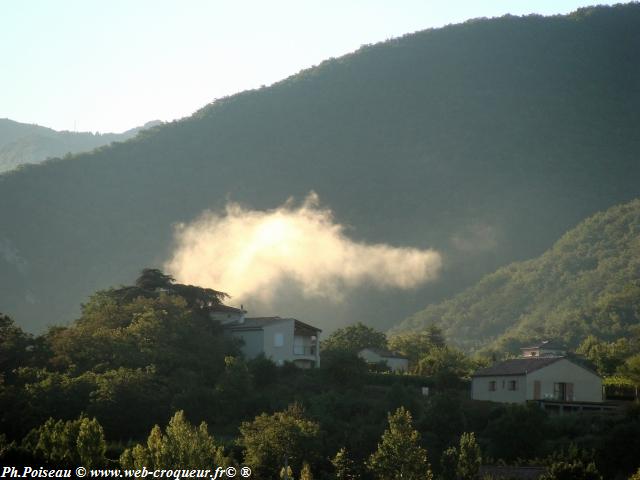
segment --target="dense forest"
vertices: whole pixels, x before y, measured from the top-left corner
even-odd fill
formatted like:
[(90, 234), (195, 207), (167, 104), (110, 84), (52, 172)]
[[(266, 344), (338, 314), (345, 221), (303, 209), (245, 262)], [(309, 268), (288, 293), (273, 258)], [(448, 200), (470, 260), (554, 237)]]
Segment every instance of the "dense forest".
[(599, 212), (565, 234), (546, 252), (538, 258), (508, 265), (481, 279), (477, 284), (448, 300), (428, 307), (405, 320), (393, 331), (422, 330), (429, 325), (439, 325), (451, 341), (467, 350), (517, 351), (524, 343), (551, 337), (573, 348), (578, 348), (584, 342), (583, 349), (593, 349), (586, 344), (605, 342), (597, 348), (615, 351), (619, 358), (603, 373), (611, 374), (624, 357), (640, 352), (640, 199)]
[(49, 128), (31, 124), (25, 124), (6, 119), (0, 119), (0, 173), (13, 169), (21, 165), (39, 163), (49, 158), (61, 157), (67, 154), (89, 151), (101, 146), (118, 141), (124, 141), (137, 135), (141, 130), (153, 127), (161, 123), (157, 121), (148, 122), (144, 126), (131, 129), (119, 134), (109, 133), (104, 134), (85, 132), (55, 131)]
[(301, 199), (313, 190), (357, 240), (435, 249), (443, 253), (444, 267), (441, 279), (415, 291), (372, 292), (366, 287), (351, 292), (347, 301), (335, 306), (276, 297), (273, 311), (299, 317), (328, 330), (358, 317), (383, 330), (435, 300), (457, 293), (500, 266), (539, 255), (567, 230), (592, 213), (640, 196), (639, 128), (640, 91), (640, 5), (586, 8), (566, 16), (481, 19), (404, 36), (325, 62), (271, 86), (217, 100), (189, 118), (154, 128), (129, 141), (0, 175), (0, 306), (26, 330), (41, 333), (46, 325), (67, 323), (78, 316), (78, 306), (95, 290), (127, 281), (146, 265), (162, 265), (171, 254), (173, 225), (195, 219), (205, 208), (220, 210), (228, 199), (262, 210), (278, 206), (291, 196)]
[[(554, 417), (535, 407), (470, 401), (468, 377), (479, 366), (488, 364), (489, 358), (469, 357), (449, 344), (439, 328), (432, 326), (423, 332), (389, 337), (361, 322), (335, 331), (322, 342), (322, 363), (319, 369), (304, 370), (287, 363), (279, 367), (266, 358), (243, 359), (237, 343), (224, 335), (222, 326), (209, 317), (226, 297), (223, 292), (179, 283), (156, 269), (144, 270), (134, 284), (98, 291), (82, 307), (81, 316), (69, 326), (51, 327), (39, 337), (23, 332), (8, 316), (0, 316), (0, 458), (2, 465), (39, 465), (49, 467), (204, 468), (249, 466), (257, 480), (282, 478), (315, 479), (412, 479), (471, 480), (488, 465), (534, 466), (544, 473), (543, 480), (626, 478), (640, 467), (636, 453), (640, 448), (640, 409), (632, 402), (615, 414)], [(393, 348), (410, 358), (411, 374), (391, 374), (381, 365), (368, 365), (354, 353), (363, 347)]]

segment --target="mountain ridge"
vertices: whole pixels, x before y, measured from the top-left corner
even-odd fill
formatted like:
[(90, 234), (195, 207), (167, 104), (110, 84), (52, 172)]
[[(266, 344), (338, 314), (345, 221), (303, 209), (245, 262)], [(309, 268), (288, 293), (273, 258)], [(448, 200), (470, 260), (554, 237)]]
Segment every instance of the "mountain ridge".
[(417, 290), (378, 292), (366, 285), (350, 294), (348, 302), (334, 306), (289, 295), (273, 306), (274, 311), (308, 320), (327, 330), (359, 318), (383, 329), (430, 303), (452, 295), (503, 264), (541, 254), (570, 226), (597, 211), (640, 196), (640, 167), (637, 162), (640, 97), (640, 53), (633, 46), (640, 43), (640, 5), (593, 8), (563, 17), (505, 17), (428, 30), (364, 48), (267, 87), (220, 99), (188, 118), (146, 131), (131, 140), (0, 175), (0, 289), (1, 307), (27, 329), (41, 329), (47, 324), (68, 322), (78, 313), (78, 306), (91, 292), (132, 279), (144, 267), (161, 266), (173, 249), (173, 225), (195, 219), (206, 209), (220, 211), (229, 199), (260, 210), (277, 207), (291, 197), (301, 199), (314, 190), (356, 241), (438, 249), (446, 260), (441, 280)]
[(552, 337), (575, 349), (589, 334), (609, 341), (640, 333), (640, 198), (631, 202), (613, 207), (590, 217), (563, 235), (552, 247), (539, 257), (505, 266), (483, 277), (478, 283), (444, 302), (429, 306), (400, 323), (392, 331), (419, 330), (432, 323), (443, 327), (446, 336), (469, 350), (495, 348), (500, 351), (514, 351), (528, 342)]
[(161, 121), (150, 121), (141, 126), (130, 129), (121, 133), (102, 133), (60, 131), (34, 124), (27, 124), (15, 121), (4, 117), (0, 122), (0, 174), (23, 165), (40, 163), (50, 158), (62, 157), (67, 154), (89, 151), (115, 141), (124, 141), (137, 135), (141, 131), (159, 125)]

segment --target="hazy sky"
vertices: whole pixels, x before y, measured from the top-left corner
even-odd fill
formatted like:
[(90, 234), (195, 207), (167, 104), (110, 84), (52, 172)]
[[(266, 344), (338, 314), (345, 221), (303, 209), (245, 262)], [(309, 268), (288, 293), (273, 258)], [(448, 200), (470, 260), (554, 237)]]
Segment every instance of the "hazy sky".
[(0, 117), (62, 129), (84, 131), (121, 131), (155, 119), (166, 121), (186, 116), (217, 98), (247, 89), (267, 85), (327, 59), (353, 51), (363, 44), (373, 43), (414, 31), (460, 22), (470, 18), (533, 13), (545, 14), (566, 13), (595, 2), (572, 0), (495, 0), (491, 1), (369, 0), (254, 0), (172, 0), (60, 0), (3, 0), (0, 13)]

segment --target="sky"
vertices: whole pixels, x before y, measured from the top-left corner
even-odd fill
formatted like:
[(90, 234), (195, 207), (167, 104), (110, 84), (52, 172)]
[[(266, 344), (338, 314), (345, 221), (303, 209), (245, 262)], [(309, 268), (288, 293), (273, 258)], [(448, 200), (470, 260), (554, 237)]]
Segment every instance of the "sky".
[(216, 99), (249, 89), (271, 84), (332, 57), (352, 52), (361, 46), (429, 28), (435, 28), (473, 18), (536, 13), (546, 15), (567, 13), (595, 2), (572, 0), (449, 0), (445, 1), (417, 0), (184, 0), (180, 1), (150, 0), (3, 0), (0, 18), (0, 117), (70, 131), (120, 132), (152, 120), (169, 121), (187, 116)]

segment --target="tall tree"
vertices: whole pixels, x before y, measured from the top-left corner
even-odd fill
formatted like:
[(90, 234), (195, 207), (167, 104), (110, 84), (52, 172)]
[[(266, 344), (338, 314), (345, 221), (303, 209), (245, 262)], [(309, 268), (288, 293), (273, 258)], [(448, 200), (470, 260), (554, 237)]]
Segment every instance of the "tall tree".
[(240, 437), (237, 442), (244, 450), (245, 463), (250, 466), (258, 478), (276, 478), (283, 465), (283, 460), (286, 456), (291, 467), (296, 471), (300, 471), (304, 459), (313, 462), (318, 455), (320, 430), (319, 424), (306, 418), (302, 409), (299, 405), (295, 404), (285, 410), (271, 415), (264, 413), (258, 416), (252, 422), (243, 422), (240, 428)]
[(357, 472), (357, 468), (355, 462), (350, 457), (346, 448), (342, 447), (331, 461), (335, 471), (335, 476), (336, 480), (356, 480), (360, 477)]
[(475, 434), (472, 432), (470, 433), (463, 433), (460, 438), (458, 453), (458, 458), (456, 471), (459, 479), (462, 480), (474, 480), (477, 476), (482, 462), (480, 448), (475, 438)]
[(370, 457), (368, 461), (368, 467), (377, 480), (429, 480), (433, 478), (426, 450), (420, 446), (420, 434), (412, 427), (412, 415), (404, 407), (400, 407), (396, 412), (388, 416), (389, 427), (383, 434), (377, 449)]
[(209, 434), (207, 424), (203, 421), (197, 428), (187, 420), (183, 411), (179, 411), (171, 418), (164, 434), (158, 425), (154, 426), (147, 440), (146, 445), (139, 444), (130, 449), (125, 450), (119, 459), (123, 468), (140, 468), (144, 467), (156, 469), (165, 468), (209, 468), (213, 465), (224, 467), (234, 464), (229, 457), (225, 456), (223, 447)]

